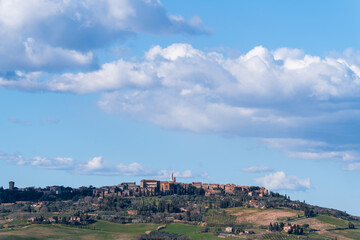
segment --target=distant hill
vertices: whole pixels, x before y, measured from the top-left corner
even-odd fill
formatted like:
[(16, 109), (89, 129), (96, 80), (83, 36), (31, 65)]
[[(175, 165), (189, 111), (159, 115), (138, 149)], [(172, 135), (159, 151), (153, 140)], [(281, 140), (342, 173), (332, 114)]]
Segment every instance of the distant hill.
[[(62, 239), (217, 239), (222, 238), (237, 239), (360, 239), (360, 218), (350, 215), (343, 211), (315, 206), (303, 202), (291, 200), (289, 196), (271, 192), (259, 187), (242, 187), (221, 185), (210, 190), (213, 194), (206, 194), (207, 190), (200, 187), (173, 188), (172, 191), (146, 191), (144, 185), (138, 187), (143, 193), (123, 195), (127, 189), (122, 189), (121, 194), (117, 194), (117, 186), (100, 188), (86, 187), (75, 189), (55, 186), (42, 189), (0, 189), (0, 239), (31, 239), (46, 239), (55, 237)], [(131, 183), (135, 190), (138, 185)]]

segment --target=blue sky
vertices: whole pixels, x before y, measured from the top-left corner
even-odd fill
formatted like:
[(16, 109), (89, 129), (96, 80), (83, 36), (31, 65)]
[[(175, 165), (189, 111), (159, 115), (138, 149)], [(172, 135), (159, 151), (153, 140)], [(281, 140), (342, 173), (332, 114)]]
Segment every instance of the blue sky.
[(359, 123), (360, 63), (360, 32), (358, 28), (360, 4), (356, 1), (160, 1), (141, 0), (125, 1), (54, 1), (36, 0), (26, 1), (2, 0), (0, 4), (0, 115), (0, 185), (7, 186), (8, 181), (13, 180), (18, 187), (51, 185), (88, 186), (114, 185), (124, 181), (138, 181), (144, 178), (168, 178), (172, 169), (181, 182), (195, 181), (260, 185), (313, 204), (340, 209), (360, 216), (357, 204), (360, 192), (356, 186), (360, 179)]

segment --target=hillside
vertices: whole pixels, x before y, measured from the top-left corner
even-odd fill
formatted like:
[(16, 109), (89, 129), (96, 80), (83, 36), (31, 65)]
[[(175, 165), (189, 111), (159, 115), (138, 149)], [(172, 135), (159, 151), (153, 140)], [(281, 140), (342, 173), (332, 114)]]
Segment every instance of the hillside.
[(0, 209), (0, 239), (148, 239), (217, 239), (221, 238), (234, 239), (354, 239), (360, 239), (360, 219), (341, 211), (314, 206), (298, 201), (293, 201), (288, 197), (272, 192), (264, 196), (244, 194), (223, 194), (211, 196), (206, 196), (199, 192), (191, 195), (187, 194), (181, 195), (175, 194), (143, 197), (119, 197), (73, 196), (71, 200), (56, 199), (52, 201), (18, 201), (11, 203), (2, 203)]
[[(174, 236), (180, 237), (182, 235), (192, 239), (217, 239), (221, 238), (234, 239), (327, 239), (360, 239), (360, 220), (353, 221), (356, 229), (348, 229), (348, 221), (328, 215), (319, 215), (311, 218), (297, 217), (301, 213), (288, 208), (270, 209), (250, 209), (242, 208), (229, 208), (224, 211), (220, 209), (207, 212), (205, 221), (200, 224), (179, 223), (167, 223), (165, 228), (159, 230), (162, 232), (178, 234)], [(152, 239), (150, 238), (141, 238), (140, 235), (148, 231), (155, 231), (162, 224), (146, 223), (133, 223), (123, 224), (100, 220), (95, 223), (90, 224), (86, 226), (74, 225), (52, 224), (30, 224), (23, 222), (16, 221), (2, 222), (2, 226), (7, 225), (12, 227), (0, 229), (0, 239), (47, 239), (51, 238), (56, 239)], [(298, 236), (281, 232), (269, 232), (266, 226), (273, 222), (282, 222), (306, 226), (306, 233)], [(244, 229), (246, 233), (224, 233), (224, 227), (229, 225), (236, 229)]]

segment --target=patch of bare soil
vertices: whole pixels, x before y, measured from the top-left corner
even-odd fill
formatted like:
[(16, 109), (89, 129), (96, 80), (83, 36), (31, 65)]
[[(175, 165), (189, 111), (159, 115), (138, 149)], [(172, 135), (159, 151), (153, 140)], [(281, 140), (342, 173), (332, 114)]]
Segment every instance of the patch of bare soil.
[(261, 211), (245, 210), (241, 212), (232, 215), (237, 216), (236, 222), (249, 222), (258, 225), (268, 225), (272, 222), (277, 222), (279, 218), (293, 217), (296, 216), (296, 213), (286, 211), (282, 210), (270, 209), (272, 210)]

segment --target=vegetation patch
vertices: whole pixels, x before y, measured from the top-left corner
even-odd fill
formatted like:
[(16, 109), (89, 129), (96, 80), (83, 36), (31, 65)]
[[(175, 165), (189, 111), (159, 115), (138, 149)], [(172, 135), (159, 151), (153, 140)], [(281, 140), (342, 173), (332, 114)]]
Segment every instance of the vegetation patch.
[(353, 230), (341, 230), (335, 231), (336, 233), (351, 239), (360, 239), (360, 232), (352, 229)]
[(90, 225), (90, 229), (94, 228), (99, 231), (111, 232), (118, 233), (124, 233), (134, 235), (138, 235), (147, 231), (152, 231), (156, 230), (159, 225), (150, 223), (124, 224), (115, 223), (104, 221), (99, 221), (95, 223)]
[(170, 233), (181, 234), (191, 238), (195, 240), (219, 239), (218, 237), (210, 233), (201, 233), (201, 228), (200, 226), (190, 225), (178, 223), (170, 223), (172, 224), (168, 224), (162, 231), (165, 231)]
[(315, 218), (322, 222), (330, 224), (340, 228), (347, 228), (348, 226), (348, 221), (333, 217), (334, 216), (324, 215), (319, 215), (315, 217)]
[(332, 240), (332, 238), (330, 238), (323, 236), (312, 234), (313, 235), (302, 236), (298, 236), (290, 235), (282, 233), (279, 233), (275, 234), (264, 234), (262, 237), (262, 239), (267, 240), (304, 240)]

